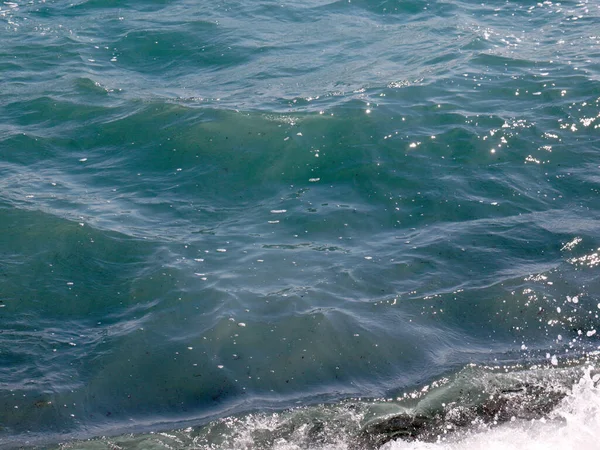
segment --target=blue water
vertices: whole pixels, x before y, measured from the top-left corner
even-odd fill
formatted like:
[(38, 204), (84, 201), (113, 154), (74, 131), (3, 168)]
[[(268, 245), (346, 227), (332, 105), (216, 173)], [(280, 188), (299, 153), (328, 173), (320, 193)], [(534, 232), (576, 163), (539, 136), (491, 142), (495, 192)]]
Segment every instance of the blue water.
[[(340, 408), (351, 399), (392, 399), (459, 375), (471, 367), (506, 367), (509, 372), (535, 366), (538, 381), (565, 366), (582, 364), (597, 349), (600, 306), (600, 11), (598, 2), (434, 1), (193, 1), (189, 0), (89, 1), (32, 0), (2, 3), (0, 15), (0, 447), (47, 446), (104, 436), (153, 433), (190, 427), (205, 430), (233, 417), (270, 417), (299, 407), (312, 417), (325, 405), (326, 425), (345, 420)], [(212, 431), (198, 448), (246, 448)], [(292, 448), (318, 448), (317, 443), (286, 437)], [(248, 438), (258, 449), (275, 447)]]

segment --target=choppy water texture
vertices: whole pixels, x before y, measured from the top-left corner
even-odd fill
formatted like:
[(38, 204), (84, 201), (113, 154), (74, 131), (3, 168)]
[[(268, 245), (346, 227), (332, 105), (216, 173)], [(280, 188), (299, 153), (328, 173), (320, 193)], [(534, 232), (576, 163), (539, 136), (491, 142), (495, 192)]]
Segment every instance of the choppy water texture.
[[(538, 448), (536, 443), (582, 448), (598, 441), (598, 426), (585, 411), (600, 411), (596, 362), (600, 305), (600, 11), (599, 2), (435, 1), (328, 1), (36, 0), (3, 2), (0, 15), (0, 447), (34, 446), (111, 448), (113, 436), (122, 448), (353, 448), (382, 445), (387, 449), (483, 448), (495, 438), (500, 448)], [(507, 426), (487, 421), (481, 398), (514, 394), (527, 400)], [(397, 429), (377, 434), (387, 419), (426, 411), (427, 432), (411, 436)], [(457, 428), (456, 411), (473, 411), (478, 428), (435, 443), (444, 427)], [(478, 403), (464, 396), (464, 379), (477, 385)], [(417, 396), (435, 409), (415, 405)], [(562, 423), (560, 437), (549, 432)]]

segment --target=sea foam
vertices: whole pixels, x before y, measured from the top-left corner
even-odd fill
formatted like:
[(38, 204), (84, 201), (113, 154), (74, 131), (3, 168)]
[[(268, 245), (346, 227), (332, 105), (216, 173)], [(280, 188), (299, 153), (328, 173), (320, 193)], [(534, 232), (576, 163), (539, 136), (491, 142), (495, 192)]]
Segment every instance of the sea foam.
[(381, 450), (457, 450), (461, 449), (480, 450), (555, 450), (562, 449), (594, 450), (599, 448), (600, 436), (600, 390), (598, 386), (599, 375), (591, 376), (591, 369), (587, 369), (578, 383), (574, 385), (572, 390), (548, 417), (529, 421), (515, 421), (495, 427), (475, 430), (471, 430), (460, 436), (456, 435), (444, 438), (435, 443), (396, 441), (385, 444)]

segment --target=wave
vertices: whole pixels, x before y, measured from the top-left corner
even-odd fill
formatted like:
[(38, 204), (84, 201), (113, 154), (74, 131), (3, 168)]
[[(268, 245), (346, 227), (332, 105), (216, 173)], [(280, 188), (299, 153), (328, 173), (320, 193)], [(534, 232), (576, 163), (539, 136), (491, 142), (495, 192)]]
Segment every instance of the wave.
[(227, 417), (213, 421), (203, 426), (190, 426), (174, 430), (95, 439), (61, 444), (61, 449), (98, 449), (111, 448), (136, 449), (160, 447), (190, 449), (325, 450), (405, 450), (502, 449), (520, 450), (578, 448), (587, 450), (594, 448), (600, 435), (600, 374), (597, 368), (597, 355), (592, 354), (582, 360), (565, 361), (562, 367), (532, 364), (528, 369), (520, 365), (496, 367), (469, 365), (458, 372), (395, 398), (371, 400), (356, 398), (333, 404), (322, 404), (272, 412), (261, 412)]

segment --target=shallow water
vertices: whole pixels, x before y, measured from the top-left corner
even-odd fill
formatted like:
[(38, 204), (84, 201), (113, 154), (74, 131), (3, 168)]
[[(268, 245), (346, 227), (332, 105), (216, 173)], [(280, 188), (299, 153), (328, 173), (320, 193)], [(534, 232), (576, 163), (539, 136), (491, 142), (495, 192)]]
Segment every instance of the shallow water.
[[(316, 407), (336, 408), (355, 398), (387, 399), (461, 373), (469, 366), (542, 367), (549, 374), (598, 350), (600, 234), (600, 6), (593, 2), (528, 2), (310, 1), (299, 4), (270, 2), (104, 1), (36, 1), (0, 4), (0, 321), (0, 446), (50, 445), (82, 439), (193, 428), (197, 431), (219, 419)], [(464, 444), (396, 443), (388, 448), (424, 448)], [(287, 444), (311, 449), (317, 442), (290, 440)], [(505, 427), (488, 434), (503, 439)], [(561, 403), (553, 414), (571, 411)], [(518, 428), (531, 437), (539, 431)]]

